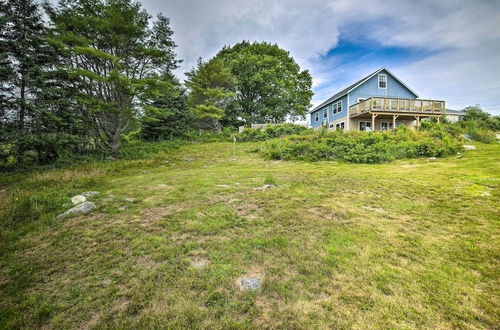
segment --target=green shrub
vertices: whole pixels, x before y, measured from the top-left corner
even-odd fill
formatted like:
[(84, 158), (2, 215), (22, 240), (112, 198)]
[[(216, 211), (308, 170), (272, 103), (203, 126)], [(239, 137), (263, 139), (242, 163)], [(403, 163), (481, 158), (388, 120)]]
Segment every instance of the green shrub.
[(258, 129), (245, 128), (242, 133), (236, 135), (238, 141), (246, 142), (251, 141), (262, 141), (279, 137), (291, 135), (298, 135), (310, 133), (313, 131), (303, 126), (292, 124), (278, 124), (268, 126), (264, 129)]
[(470, 121), (464, 122), (465, 130), (464, 128), (465, 133), (469, 135), (470, 138), (476, 141), (487, 143), (492, 143), (496, 142), (496, 133), (480, 125), (480, 123), (476, 121)]
[(325, 160), (337, 160), (356, 163), (378, 163), (407, 158), (424, 157), (437, 157), (456, 153), (463, 149), (460, 136), (454, 136), (442, 128), (437, 128), (431, 131), (414, 131), (403, 126), (393, 131), (377, 132), (347, 132), (339, 131), (324, 133), (312, 133), (305, 135), (296, 135), (262, 142), (259, 149), (260, 154), (267, 159), (298, 160), (314, 161)]

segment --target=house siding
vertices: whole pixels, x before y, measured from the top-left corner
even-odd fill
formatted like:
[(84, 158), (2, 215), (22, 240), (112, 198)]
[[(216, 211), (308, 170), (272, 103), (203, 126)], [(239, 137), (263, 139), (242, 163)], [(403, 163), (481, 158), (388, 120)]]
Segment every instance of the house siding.
[(411, 92), (408, 88), (392, 77), (393, 76), (383, 69), (379, 74), (387, 74), (387, 89), (382, 89), (378, 88), (378, 74), (371, 78), (367, 81), (357, 87), (349, 93), (350, 97), (349, 104), (350, 105), (357, 103), (358, 98), (366, 98), (379, 96), (383, 97), (402, 98), (417, 98), (415, 94)]
[[(381, 97), (402, 98), (417, 98), (417, 96), (409, 89), (392, 76), (389, 72), (383, 70), (355, 88), (347, 94), (331, 102), (319, 109), (310, 113), (310, 125), (313, 129), (321, 126), (323, 121), (326, 121), (330, 123), (342, 120), (346, 120), (346, 130), (355, 129), (356, 122), (350, 123), (350, 119), (348, 117), (348, 107), (356, 103), (359, 98)], [(378, 74), (386, 74), (387, 78), (387, 88), (385, 89), (378, 88)], [(333, 104), (340, 100), (342, 101), (342, 112), (333, 115)], [(323, 109), (328, 108), (328, 117), (323, 119)], [(315, 122), (315, 113), (319, 112), (319, 120)]]
[[(347, 117), (347, 95), (344, 96), (336, 100), (315, 111), (310, 113), (310, 118), (311, 128), (320, 127), (323, 121), (332, 122)], [(338, 102), (340, 99), (342, 106), (342, 112), (335, 114), (333, 114), (333, 104)], [(323, 119), (323, 109), (328, 108), (328, 117)], [(319, 119), (316, 123), (315, 118), (315, 113), (319, 111)]]

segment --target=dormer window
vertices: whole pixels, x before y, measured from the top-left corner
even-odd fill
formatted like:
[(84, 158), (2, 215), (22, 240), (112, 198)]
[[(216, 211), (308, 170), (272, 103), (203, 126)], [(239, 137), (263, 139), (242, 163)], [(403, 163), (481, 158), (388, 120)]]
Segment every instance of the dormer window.
[(387, 87), (387, 75), (385, 74), (379, 74), (378, 77), (378, 87), (381, 89), (386, 89)]

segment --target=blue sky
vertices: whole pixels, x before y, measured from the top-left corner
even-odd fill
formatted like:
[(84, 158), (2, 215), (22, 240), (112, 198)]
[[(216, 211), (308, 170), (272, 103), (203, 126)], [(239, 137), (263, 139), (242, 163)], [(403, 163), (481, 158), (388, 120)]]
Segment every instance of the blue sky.
[(313, 76), (314, 106), (344, 87), (381, 67), (387, 67), (422, 97), (446, 100), (448, 108), (459, 109), (468, 105), (481, 104), (486, 110), (500, 115), (500, 0), (369, 0), (231, 0), (171, 0), (167, 1), (141, 0), (145, 8), (152, 14), (161, 12), (170, 17), (179, 56), (184, 61), (176, 73), (180, 77), (194, 65), (198, 57), (211, 58), (222, 46), (233, 44), (243, 40), (272, 42), (289, 51), (302, 68), (309, 70)]

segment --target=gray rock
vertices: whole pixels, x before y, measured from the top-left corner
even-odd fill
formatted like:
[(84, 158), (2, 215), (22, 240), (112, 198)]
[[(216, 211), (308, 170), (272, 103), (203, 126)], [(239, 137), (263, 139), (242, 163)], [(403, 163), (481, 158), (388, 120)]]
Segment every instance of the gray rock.
[(100, 193), (101, 192), (95, 191), (88, 191), (81, 194), (82, 195), (86, 197), (89, 198)]
[(263, 186), (255, 188), (255, 190), (265, 190), (275, 187), (274, 185), (268, 184), (264, 184)]
[(240, 280), (241, 288), (244, 290), (248, 290), (252, 291), (256, 290), (260, 287), (261, 283), (261, 278), (241, 278)]
[(120, 206), (122, 207), (117, 208), (121, 211), (125, 210), (129, 208), (128, 206)]
[(474, 150), (477, 148), (473, 145), (463, 145), (464, 149), (467, 150)]
[(86, 198), (84, 195), (77, 195), (71, 198), (72, 205), (77, 205), (86, 202), (87, 199)]
[(185, 160), (185, 161), (190, 162), (194, 161), (196, 159), (192, 158), (188, 158), (186, 159)]
[(72, 208), (61, 214), (56, 217), (57, 219), (61, 219), (67, 216), (75, 214), (84, 214), (89, 212), (95, 208), (96, 206), (93, 202), (87, 201), (86, 201)]
[(124, 200), (128, 202), (135, 202), (136, 200), (136, 198), (125, 198)]
[(469, 135), (465, 134), (463, 135), (464, 139), (466, 139), (468, 141), (472, 141), (471, 137)]
[(435, 160), (438, 158), (434, 157), (429, 157), (429, 160)]
[(191, 261), (191, 266), (196, 269), (201, 269), (205, 267), (209, 264), (209, 261), (205, 259), (196, 259)]
[(170, 185), (168, 184), (159, 184), (158, 187), (170, 187)]

